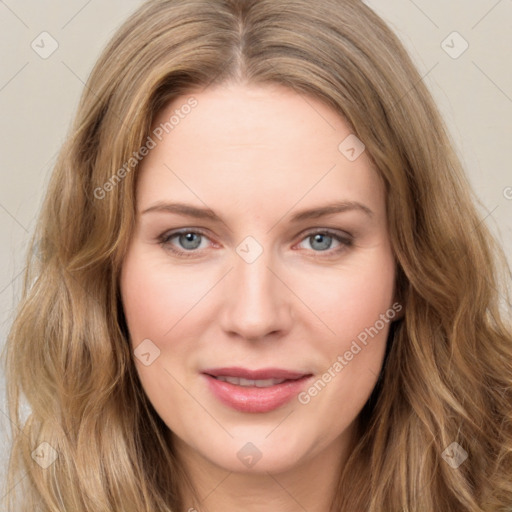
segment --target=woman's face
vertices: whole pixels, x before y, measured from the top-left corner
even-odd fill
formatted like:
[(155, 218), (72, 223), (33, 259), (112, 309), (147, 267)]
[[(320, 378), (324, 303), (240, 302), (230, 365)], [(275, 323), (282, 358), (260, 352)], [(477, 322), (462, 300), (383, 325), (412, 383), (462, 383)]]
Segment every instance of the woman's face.
[(339, 457), (348, 446), (356, 418), (373, 390), (382, 365), (389, 326), (399, 309), (393, 303), (395, 268), (386, 222), (384, 186), (363, 148), (340, 116), (319, 101), (280, 86), (223, 86), (178, 98), (156, 118), (150, 151), (141, 164), (137, 190), (137, 225), (122, 268), (121, 291), (136, 367), (145, 391), (182, 453), (236, 472), (284, 471), (316, 458)]

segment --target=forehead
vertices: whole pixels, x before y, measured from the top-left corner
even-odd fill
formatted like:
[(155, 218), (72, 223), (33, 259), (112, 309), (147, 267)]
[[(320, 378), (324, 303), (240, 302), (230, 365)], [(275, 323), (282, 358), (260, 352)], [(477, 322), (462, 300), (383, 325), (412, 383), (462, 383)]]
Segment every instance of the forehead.
[[(159, 113), (154, 123), (154, 128), (163, 125), (173, 117), (176, 125), (172, 126), (171, 137), (178, 144), (181, 140), (180, 135), (187, 136), (194, 130), (201, 139), (201, 147), (196, 149), (200, 152), (213, 152), (217, 149), (224, 151), (229, 147), (233, 148), (256, 149), (263, 147), (277, 151), (273, 156), (279, 156), (283, 151), (288, 153), (292, 150), (301, 153), (307, 153), (310, 147), (317, 149), (322, 141), (325, 150), (337, 148), (338, 137), (351, 132), (344, 120), (332, 110), (317, 99), (296, 92), (280, 85), (230, 85), (226, 84), (178, 97)], [(185, 108), (192, 96), (196, 102), (196, 106), (192, 109)]]
[[(355, 200), (381, 192), (379, 177), (364, 152), (354, 161), (349, 160), (340, 148), (340, 144), (352, 136), (350, 128), (343, 118), (319, 100), (278, 85), (253, 86), (239, 85), (223, 85), (178, 97), (157, 115), (152, 128), (153, 132), (160, 129), (161, 139), (142, 162), (137, 196), (142, 200), (159, 197), (177, 190), (192, 198), (194, 194), (222, 201), (227, 199), (247, 205), (256, 197), (266, 203), (277, 199), (281, 202), (306, 196), (312, 200), (317, 196), (321, 199), (330, 194), (335, 201), (341, 193)], [(184, 108), (194, 98), (194, 108)]]

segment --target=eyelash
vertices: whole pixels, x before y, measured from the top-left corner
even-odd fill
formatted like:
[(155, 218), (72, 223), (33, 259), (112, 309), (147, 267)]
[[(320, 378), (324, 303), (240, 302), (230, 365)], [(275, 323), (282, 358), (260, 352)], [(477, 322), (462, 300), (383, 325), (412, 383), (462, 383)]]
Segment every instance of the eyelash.
[[(180, 257), (186, 258), (197, 257), (199, 250), (195, 250), (185, 251), (179, 250), (170, 244), (170, 241), (177, 236), (188, 234), (197, 234), (209, 239), (208, 235), (203, 230), (194, 228), (192, 229), (186, 229), (170, 232), (165, 232), (158, 237), (157, 239), (160, 245), (165, 249)], [(336, 255), (353, 246), (354, 238), (348, 233), (344, 236), (338, 233), (328, 229), (319, 230), (319, 229), (304, 234), (301, 242), (318, 234), (327, 235), (340, 243), (341, 247), (333, 250), (319, 251), (312, 251), (319, 255), (315, 257), (325, 258)]]

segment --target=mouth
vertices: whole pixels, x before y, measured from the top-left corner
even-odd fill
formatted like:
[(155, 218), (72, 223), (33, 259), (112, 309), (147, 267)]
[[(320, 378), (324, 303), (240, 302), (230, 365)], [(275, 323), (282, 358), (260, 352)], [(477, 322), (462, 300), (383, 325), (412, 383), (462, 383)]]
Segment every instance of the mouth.
[(233, 377), (225, 376), (212, 377), (223, 382), (227, 382), (234, 385), (245, 387), (252, 387), (265, 388), (277, 385), (287, 381), (289, 379), (268, 379), (254, 380), (242, 378)]
[(272, 368), (259, 370), (251, 370), (240, 368), (221, 368), (206, 370), (201, 373), (205, 378), (213, 395), (223, 404), (240, 412), (257, 413), (269, 412), (285, 405), (304, 388), (306, 384), (311, 378), (312, 374)]

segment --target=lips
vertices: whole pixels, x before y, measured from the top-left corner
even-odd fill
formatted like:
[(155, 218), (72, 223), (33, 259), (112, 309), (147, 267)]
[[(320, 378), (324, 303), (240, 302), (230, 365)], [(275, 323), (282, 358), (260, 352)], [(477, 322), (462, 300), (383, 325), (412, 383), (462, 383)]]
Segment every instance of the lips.
[(273, 368), (254, 370), (230, 367), (232, 368), (218, 368), (206, 370), (202, 372), (207, 381), (210, 390), (216, 398), (225, 405), (241, 412), (259, 413), (268, 412), (280, 407), (287, 403), (303, 389), (312, 375), (283, 369)]
[(305, 376), (308, 373), (303, 373), (277, 368), (270, 368), (257, 370), (253, 370), (236, 367), (228, 367), (224, 368), (218, 368), (205, 370), (202, 373), (216, 377), (222, 376), (227, 377), (234, 377), (252, 380), (278, 379), (289, 380), (294, 380)]
[(286, 381), (286, 379), (254, 379), (256, 380), (235, 377), (223, 376), (217, 376), (216, 379), (220, 381), (227, 382), (234, 385), (246, 387), (250, 387), (253, 386), (263, 388), (272, 386), (280, 384)]

